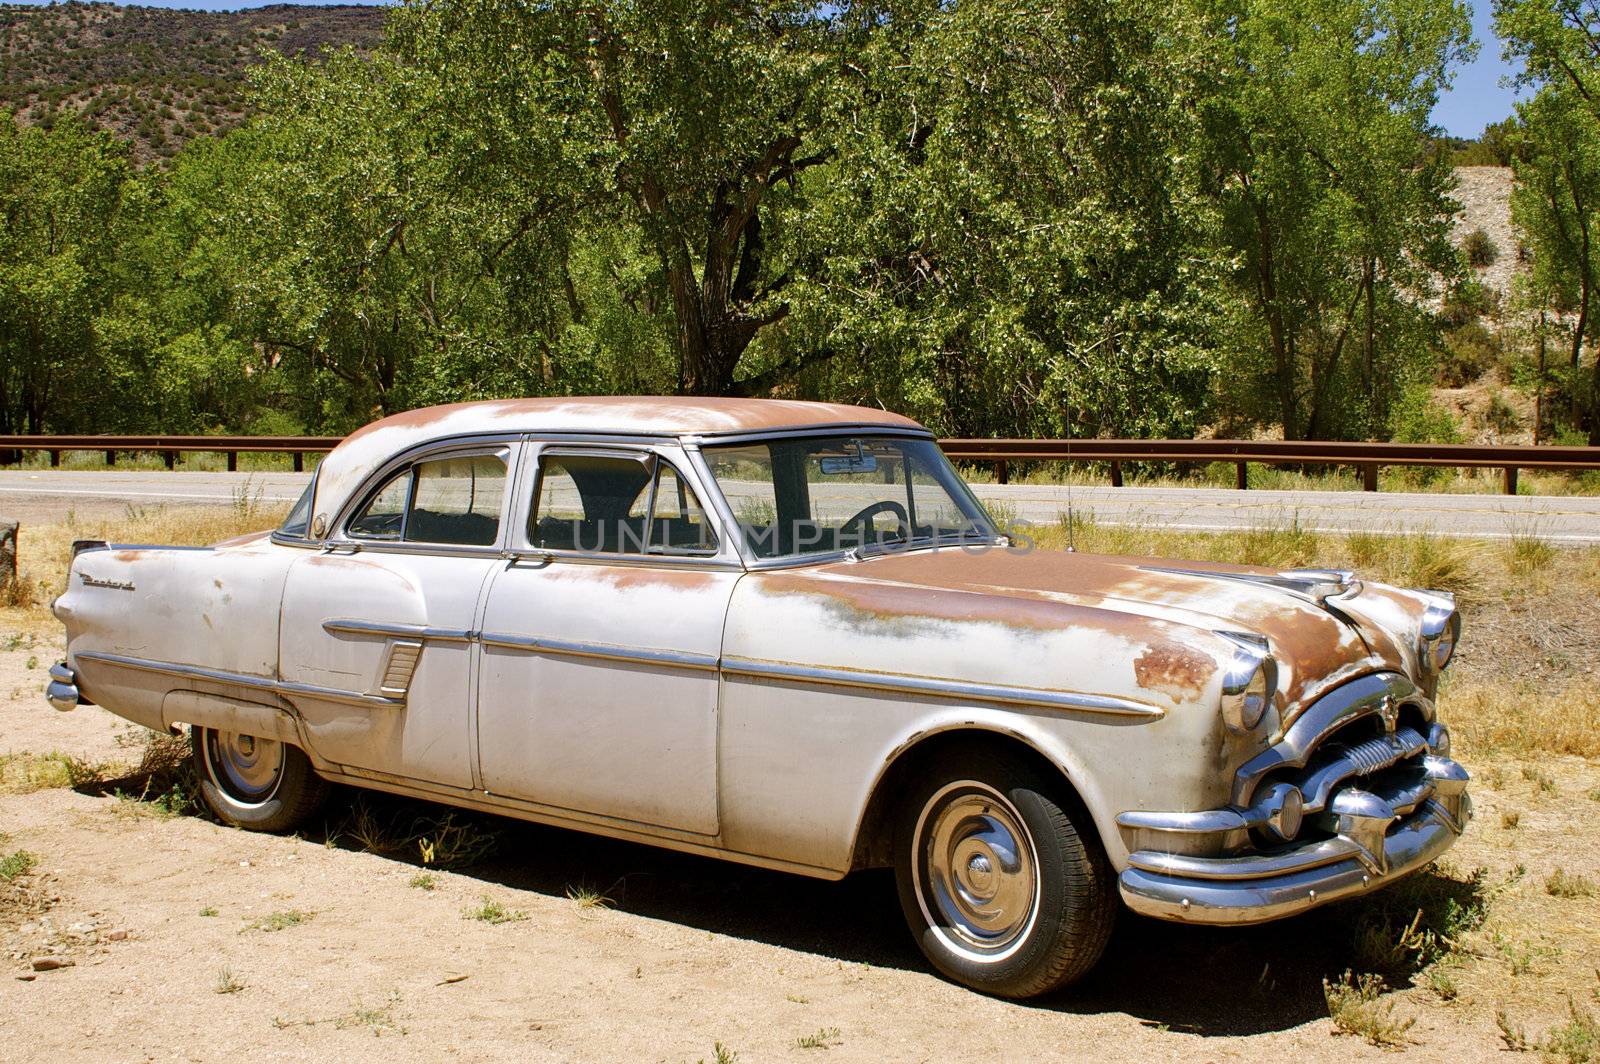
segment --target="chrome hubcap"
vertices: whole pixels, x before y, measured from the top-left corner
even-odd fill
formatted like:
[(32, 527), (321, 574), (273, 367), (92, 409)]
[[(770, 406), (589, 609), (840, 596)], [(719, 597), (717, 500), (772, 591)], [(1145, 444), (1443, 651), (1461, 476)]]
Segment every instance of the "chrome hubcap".
[(919, 902), (931, 928), (952, 948), (976, 960), (995, 961), (1009, 955), (1025, 936), (1036, 915), (1039, 884), (1033, 843), (1016, 810), (1001, 794), (983, 784), (969, 781), (952, 784), (939, 792), (926, 805), (917, 825), (918, 861), (915, 884)]
[(211, 780), (234, 801), (248, 805), (258, 805), (270, 799), (276, 791), (283, 771), (284, 753), (282, 744), (275, 740), (208, 730), (204, 747)]

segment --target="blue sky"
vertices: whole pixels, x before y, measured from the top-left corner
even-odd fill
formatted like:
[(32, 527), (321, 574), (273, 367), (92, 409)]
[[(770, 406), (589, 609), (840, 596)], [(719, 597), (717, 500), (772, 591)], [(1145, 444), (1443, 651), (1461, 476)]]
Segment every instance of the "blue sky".
[[(1502, 44), (1493, 34), (1490, 0), (1475, 0), (1473, 20), (1475, 38), (1479, 43), (1479, 55), (1473, 63), (1456, 71), (1454, 86), (1441, 99), (1433, 112), (1433, 121), (1452, 135), (1476, 138), (1488, 123), (1498, 121), (1510, 115), (1518, 95), (1500, 83), (1514, 71), (1502, 58)], [(141, 0), (145, 6), (213, 10), (236, 10), (241, 8), (265, 6), (274, 0)], [(327, 0), (276, 0), (300, 4), (322, 2)], [(343, 0), (343, 2), (374, 3), (383, 0)], [(27, 2), (41, 3), (47, 0), (21, 0)]]
[(1454, 87), (1443, 96), (1433, 111), (1433, 121), (1452, 135), (1467, 137), (1477, 137), (1486, 125), (1509, 116), (1518, 97), (1510, 88), (1502, 87), (1501, 82), (1516, 71), (1502, 58), (1503, 45), (1493, 32), (1491, 0), (1474, 0), (1474, 35), (1479, 44), (1479, 54), (1474, 63), (1456, 70)]

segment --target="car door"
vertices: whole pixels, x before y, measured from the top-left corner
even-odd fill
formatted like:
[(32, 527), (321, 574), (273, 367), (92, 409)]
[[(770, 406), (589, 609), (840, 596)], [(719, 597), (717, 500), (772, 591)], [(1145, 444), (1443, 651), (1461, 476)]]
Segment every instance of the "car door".
[(472, 729), (473, 636), (483, 588), (501, 564), (512, 465), (520, 444), (508, 441), (437, 447), (394, 463), (377, 475), (322, 551), (292, 565), (285, 588), (280, 633), (281, 686), (302, 716), (313, 753), (360, 775), (379, 775), (469, 789), (475, 786)]
[(717, 834), (718, 670), (723, 624), (732, 590), (742, 571), (730, 544), (720, 541), (678, 454), (651, 448), (574, 448), (549, 445), (530, 458), (529, 517), (515, 529), (514, 560), (493, 576), (482, 619), (478, 722), (480, 774), (487, 791), (585, 814), (706, 835)]

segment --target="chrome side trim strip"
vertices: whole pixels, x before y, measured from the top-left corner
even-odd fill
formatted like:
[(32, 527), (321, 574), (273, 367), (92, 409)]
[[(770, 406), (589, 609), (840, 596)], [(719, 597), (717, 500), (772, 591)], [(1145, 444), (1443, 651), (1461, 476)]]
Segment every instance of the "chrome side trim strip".
[(421, 639), (438, 642), (470, 642), (474, 637), (474, 633), (468, 630), (439, 628), (409, 624), (396, 624), (347, 619), (332, 619), (323, 622), (322, 629), (331, 634), (346, 634), (393, 638)]
[(179, 664), (98, 651), (82, 651), (75, 656), (80, 660), (98, 661), (142, 671), (251, 688), (257, 690), (274, 691), (278, 682), (270, 678), (237, 673), (197, 666)]
[(667, 650), (626, 647), (608, 644), (586, 643), (485, 632), (477, 636), (484, 646), (534, 653), (571, 657), (587, 658), (704, 671), (716, 671), (719, 660), (714, 656)]
[(317, 698), (329, 701), (358, 706), (365, 706), (389, 708), (404, 708), (405, 700), (304, 683), (280, 681), (274, 685), (274, 689), (282, 695), (291, 699), (297, 695)]
[(140, 671), (242, 687), (272, 693), (291, 698), (295, 695), (311, 696), (352, 705), (398, 708), (405, 706), (403, 701), (341, 689), (309, 684), (281, 681), (264, 677), (188, 665), (158, 661), (105, 652), (86, 651), (76, 654), (79, 660), (97, 661)]
[(1045, 689), (974, 683), (927, 677), (865, 672), (744, 658), (724, 658), (722, 665), (723, 675), (835, 686), (842, 686), (991, 703), (1026, 705), (1156, 720), (1164, 715), (1164, 710), (1149, 704), (1116, 697)]

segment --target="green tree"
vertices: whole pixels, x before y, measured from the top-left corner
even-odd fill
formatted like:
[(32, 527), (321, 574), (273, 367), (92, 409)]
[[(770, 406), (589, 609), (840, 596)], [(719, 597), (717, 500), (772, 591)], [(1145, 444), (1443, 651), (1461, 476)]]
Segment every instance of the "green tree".
[(126, 147), (105, 134), (92, 131), (70, 110), (49, 128), (21, 128), (8, 111), (0, 111), (0, 258), (0, 433), (34, 433), (83, 427), (88, 411), (67, 401), (82, 396), (109, 397), (101, 371), (102, 351), (95, 321), (114, 296), (114, 265), (123, 222), (123, 205), (130, 178)]
[(772, 269), (767, 249), (776, 193), (833, 156), (841, 131), (830, 124), (839, 97), (858, 91), (851, 59), (863, 20), (798, 0), (646, 0), (633, 4), (556, 2), (534, 5), (508, 0), (443, 0), (405, 7), (394, 15), (391, 41), (403, 62), (431, 82), (433, 147), (468, 187), (518, 190), (519, 213), (532, 223), (563, 220), (571, 233), (608, 230), (652, 257), (670, 312), (678, 389), (689, 393), (722, 394), (765, 390), (777, 377), (740, 375), (740, 360), (757, 334), (789, 313), (782, 292), (792, 278)]
[(1600, 445), (1600, 358), (1595, 361), (1594, 378), (1586, 388), (1580, 373), (1584, 344), (1593, 345), (1600, 323), (1595, 303), (1600, 271), (1600, 128), (1584, 108), (1573, 84), (1556, 80), (1545, 85), (1532, 100), (1520, 105), (1523, 150), (1515, 165), (1517, 181), (1512, 193), (1512, 213), (1533, 251), (1532, 273), (1525, 290), (1541, 294), (1539, 302), (1563, 312), (1571, 327), (1566, 385), (1575, 422), (1587, 421), (1590, 444)]
[(1450, 172), (1441, 153), (1430, 151), (1428, 115), (1452, 65), (1469, 52), (1470, 26), (1465, 6), (1448, 0), (1224, 0), (1209, 5), (1211, 32), (1223, 55), (1203, 105), (1212, 192), (1223, 213), (1225, 238), (1240, 264), (1237, 279), (1248, 312), (1239, 323), (1240, 357), (1231, 374), (1226, 402), (1261, 421), (1279, 423), (1285, 438), (1362, 437), (1385, 431), (1390, 409), (1435, 342), (1422, 300), (1440, 273), (1448, 277), (1456, 268), (1448, 240)]
[(1507, 53), (1524, 61), (1521, 83), (1538, 88), (1535, 98), (1518, 108), (1525, 128), (1521, 140), (1524, 156), (1516, 164), (1520, 185), (1513, 198), (1513, 209), (1534, 253), (1534, 278), (1524, 292), (1539, 292), (1553, 301), (1551, 308), (1572, 322), (1566, 385), (1574, 421), (1587, 430), (1590, 444), (1600, 445), (1600, 357), (1588, 386), (1580, 379), (1583, 345), (1593, 343), (1596, 327), (1593, 299), (1596, 271), (1594, 247), (1600, 191), (1596, 186), (1596, 144), (1600, 137), (1600, 5), (1591, 0), (1495, 0), (1496, 31), (1507, 43)]
[(756, 357), (775, 367), (815, 354), (832, 357), (814, 386), (825, 394), (903, 409), (951, 434), (1183, 434), (1197, 429), (1210, 383), (1221, 262), (1211, 242), (1215, 229), (1182, 146), (1192, 140), (1197, 27), (1166, 4), (1078, 0), (1049, 7), (1006, 0), (985, 5), (899, 4), (879, 24), (857, 60), (864, 91), (845, 98), (839, 123), (854, 132), (839, 144), (836, 161), (782, 194), (792, 206), (771, 246), (796, 280), (790, 291), (794, 312)]

